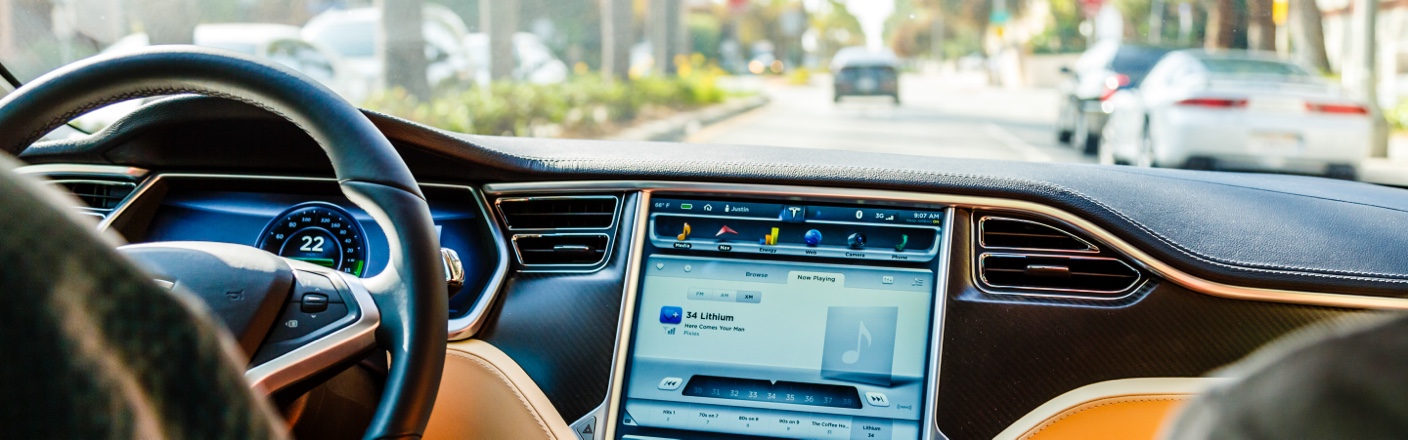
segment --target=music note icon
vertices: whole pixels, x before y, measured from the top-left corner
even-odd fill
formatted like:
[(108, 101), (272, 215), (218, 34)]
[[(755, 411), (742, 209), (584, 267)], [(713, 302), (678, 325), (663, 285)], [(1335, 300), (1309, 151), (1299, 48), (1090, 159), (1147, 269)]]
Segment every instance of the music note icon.
[(856, 348), (855, 350), (849, 350), (843, 353), (842, 360), (845, 364), (853, 364), (860, 360), (861, 352), (861, 342), (863, 338), (866, 346), (869, 346), (874, 342), (871, 335), (863, 321), (859, 323)]
[(834, 306), (828, 308), (824, 343), (821, 359), (821, 376), (826, 379), (872, 384), (887, 387), (892, 385), (893, 362), (895, 357), (896, 325), (899, 311), (899, 307), (874, 307)]

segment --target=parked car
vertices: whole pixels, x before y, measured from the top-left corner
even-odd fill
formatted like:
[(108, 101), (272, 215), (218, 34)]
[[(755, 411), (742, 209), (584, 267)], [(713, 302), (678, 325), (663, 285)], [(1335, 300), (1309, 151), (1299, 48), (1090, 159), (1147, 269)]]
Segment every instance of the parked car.
[(898, 59), (893, 53), (886, 51), (875, 51), (862, 47), (850, 47), (839, 50), (833, 58), (831, 69), (834, 74), (833, 81), (833, 102), (840, 102), (844, 96), (889, 96), (896, 105), (900, 103), (898, 79)]
[[(306, 40), (329, 46), (345, 59), (350, 68), (361, 75), (361, 87), (348, 99), (355, 102), (366, 98), (374, 90), (380, 89), (384, 81), (384, 67), (376, 52), (376, 42), (380, 29), (381, 11), (374, 7), (327, 11), (313, 18), (303, 27), (302, 35)], [(474, 67), (464, 43), (468, 33), (467, 27), (457, 14), (443, 6), (426, 2), (423, 8), (423, 36), (426, 42), (427, 79), (432, 88), (472, 80)]]
[(1104, 41), (1094, 45), (1081, 56), (1073, 67), (1063, 67), (1062, 70), (1068, 77), (1061, 87), (1062, 98), (1057, 125), (1057, 140), (1088, 154), (1094, 154), (1099, 144), (1099, 136), (1109, 115), (1109, 106), (1103, 104), (1119, 90), (1137, 88), (1154, 64), (1170, 50), (1164, 48), (1127, 44), (1115, 41)]
[[(539, 36), (531, 33), (516, 33), (513, 39), (515, 66), (512, 76), (513, 80), (541, 84), (551, 84), (565, 82), (569, 75), (569, 70), (565, 63), (555, 56)], [(475, 69), (474, 79), (476, 83), (485, 84), (491, 80), (490, 67), (490, 52), (488, 35), (483, 33), (473, 33), (466, 37), (465, 44)]]
[(1197, 50), (1174, 52), (1156, 65), (1137, 92), (1122, 93), (1110, 101), (1115, 113), (1106, 129), (1101, 149), (1109, 161), (1151, 166), (1300, 173), (1353, 179), (1357, 164), (1369, 154), (1372, 135), (1372, 116), (1362, 101), (1347, 96), (1339, 87), (1272, 53), (1238, 51), (1214, 53)]
[[(354, 94), (358, 86), (356, 75), (347, 69), (342, 59), (332, 49), (301, 39), (299, 27), (278, 24), (258, 23), (223, 23), (197, 25), (193, 31), (192, 43), (196, 45), (229, 50), (272, 60), (306, 74), (344, 97)], [(75, 125), (91, 131), (107, 126), (134, 110), (142, 104), (143, 100), (133, 100), (100, 108), (76, 120)], [(110, 54), (130, 52), (152, 45), (146, 33), (133, 33), (120, 38), (103, 50), (102, 54)]]

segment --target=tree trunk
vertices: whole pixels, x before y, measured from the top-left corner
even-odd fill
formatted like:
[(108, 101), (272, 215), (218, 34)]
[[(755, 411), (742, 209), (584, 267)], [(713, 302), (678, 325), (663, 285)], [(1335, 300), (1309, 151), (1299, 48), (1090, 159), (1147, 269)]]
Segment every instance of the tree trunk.
[(427, 101), (431, 95), (431, 90), (427, 75), (426, 45), (423, 34), (422, 4), (421, 0), (377, 0), (377, 5), (381, 12), (377, 42), (378, 57), (382, 63), (386, 87), (400, 87), (416, 98)]
[(1291, 0), (1290, 11), (1291, 34), (1293, 39), (1294, 51), (1301, 60), (1325, 73), (1332, 73), (1332, 68), (1329, 61), (1326, 49), (1322, 20), (1322, 13), (1318, 6), (1316, 0)]
[(1272, 6), (1273, 0), (1246, 0), (1248, 16), (1248, 48), (1254, 50), (1276, 51), (1275, 42), (1276, 38), (1275, 27), (1272, 14)]
[(1209, 7), (1205, 41), (1205, 49), (1226, 49), (1232, 47), (1236, 22), (1236, 12), (1232, 0), (1211, 0)]
[(628, 78), (630, 63), (630, 51), (634, 42), (633, 15), (633, 6), (631, 0), (602, 0), (602, 72), (605, 76), (623, 79)]
[(674, 55), (678, 53), (678, 28), (682, 25), (681, 14), (682, 5), (680, 0), (652, 0), (649, 5), (650, 11), (650, 19), (647, 25), (652, 49), (652, 56), (655, 60), (654, 71), (658, 74), (666, 75), (675, 73), (675, 67), (673, 61)]
[(520, 5), (518, 0), (480, 0), (481, 31), (488, 35), (490, 55), (488, 62), (491, 76), (494, 80), (511, 80), (518, 63), (514, 48), (513, 38), (518, 29)]

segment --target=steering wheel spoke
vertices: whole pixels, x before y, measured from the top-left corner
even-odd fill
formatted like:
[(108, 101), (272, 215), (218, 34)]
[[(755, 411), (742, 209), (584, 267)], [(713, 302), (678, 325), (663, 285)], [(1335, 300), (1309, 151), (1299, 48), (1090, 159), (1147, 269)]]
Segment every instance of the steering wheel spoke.
[(292, 291), (260, 348), (253, 355), (245, 377), (255, 389), (265, 393), (271, 393), (334, 367), (352, 362), (376, 346), (376, 333), (380, 324), (381, 314), (372, 296), (361, 279), (338, 271), (294, 260), (285, 260), (294, 267), (295, 283)]

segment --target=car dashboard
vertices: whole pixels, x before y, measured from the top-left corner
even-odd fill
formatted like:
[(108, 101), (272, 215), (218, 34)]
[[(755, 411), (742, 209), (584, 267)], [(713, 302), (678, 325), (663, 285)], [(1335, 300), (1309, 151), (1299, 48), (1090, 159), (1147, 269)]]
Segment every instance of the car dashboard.
[[(1401, 256), (1384, 248), (1408, 239), (1387, 231), (1408, 201), (1398, 190), (1297, 177), (1224, 175), (1179, 171), (896, 157), (773, 149), (514, 139), (456, 135), (369, 113), (394, 142), (422, 182), (442, 244), (464, 265), (462, 285), (450, 289), (450, 349), (472, 342), (489, 344), (513, 365), (505, 376), (549, 433), (570, 431), (579, 438), (1013, 438), (1037, 432), (1070, 407), (1056, 404), (1086, 390), (1080, 404), (1123, 395), (1191, 395), (1190, 387), (1138, 386), (1154, 379), (1200, 384), (1205, 375), (1298, 328), (1328, 319), (1351, 319), (1403, 308)], [(86, 139), (39, 145), (20, 157), (33, 164), (20, 171), (50, 179), (83, 199), (102, 227), (132, 242), (199, 240), (244, 244), (356, 275), (373, 275), (386, 265), (386, 236), (339, 192), (323, 161), (306, 167), (288, 165), (319, 153), (311, 142), (281, 122), (201, 99), (177, 99), (146, 110), (149, 119)], [(289, 315), (279, 318), (298, 338), (332, 337), (353, 320)], [(457, 389), (449, 369), (436, 410), (471, 405), (476, 389)], [(204, 117), (171, 110), (192, 105), (214, 110)], [(270, 351), (254, 362), (275, 362), (281, 353)], [(204, 143), (197, 153), (172, 140)]]

